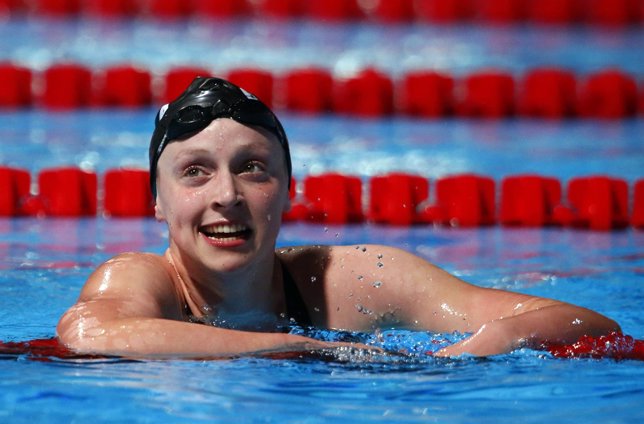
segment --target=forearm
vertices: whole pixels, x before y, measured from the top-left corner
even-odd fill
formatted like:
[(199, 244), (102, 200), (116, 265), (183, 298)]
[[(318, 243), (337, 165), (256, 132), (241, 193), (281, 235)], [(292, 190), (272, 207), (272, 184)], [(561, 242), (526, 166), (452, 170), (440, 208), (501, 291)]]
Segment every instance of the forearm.
[(228, 358), (242, 355), (294, 351), (307, 351), (328, 348), (331, 344), (300, 336), (281, 333), (258, 333), (225, 329), (199, 324), (155, 318), (126, 318), (107, 322), (88, 328), (80, 328), (72, 325), (66, 329), (59, 328), (59, 338), (65, 345), (74, 350), (83, 353), (132, 357), (159, 358)]
[(472, 336), (461, 342), (436, 352), (437, 356), (451, 356), (467, 353), (482, 356), (504, 353), (522, 347), (540, 348), (544, 343), (571, 343), (577, 341), (580, 336), (585, 335), (595, 336), (609, 333), (613, 331), (620, 331), (619, 324), (597, 313), (587, 309), (565, 304), (555, 304), (513, 316), (495, 320), (485, 324)]

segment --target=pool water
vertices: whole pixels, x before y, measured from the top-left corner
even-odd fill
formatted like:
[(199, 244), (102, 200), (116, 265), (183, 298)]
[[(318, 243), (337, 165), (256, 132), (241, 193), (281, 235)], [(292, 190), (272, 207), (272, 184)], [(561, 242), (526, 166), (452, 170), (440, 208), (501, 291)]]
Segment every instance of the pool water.
[[(59, 422), (138, 423), (263, 422), (271, 423), (378, 422), (523, 423), (568, 422), (631, 423), (644, 419), (644, 361), (601, 359), (557, 359), (545, 352), (524, 349), (490, 358), (435, 358), (425, 354), (463, 335), (383, 330), (375, 334), (318, 333), (319, 338), (354, 337), (407, 355), (386, 357), (349, 356), (291, 359), (244, 358), (218, 361), (137, 361), (101, 359), (35, 361), (23, 356), (0, 357), (0, 423)], [(0, 46), (0, 55), (40, 69), (55, 61), (72, 60), (98, 67), (130, 59), (160, 71), (178, 63), (204, 64), (222, 71), (244, 63), (281, 70), (307, 63), (323, 64), (340, 73), (365, 65), (378, 65), (393, 75), (422, 65), (458, 73), (500, 65), (518, 73), (541, 64), (556, 64), (584, 73), (615, 64), (641, 77), (644, 66), (637, 51), (644, 32), (639, 28), (590, 31), (586, 28), (396, 26), (384, 28), (368, 24), (335, 25), (244, 21), (225, 23), (214, 29), (206, 23), (106, 22), (34, 20), (11, 20), (0, 25), (0, 37), (16, 41)], [(633, 182), (642, 177), (644, 159), (643, 118), (611, 121), (462, 120), (358, 119), (334, 116), (314, 117), (280, 113), (291, 140), (295, 177), (337, 170), (367, 178), (395, 170), (417, 173), (431, 179), (464, 172), (476, 172), (499, 180), (507, 175), (534, 172), (568, 181), (571, 177), (606, 174)], [(644, 339), (644, 232), (631, 229), (608, 232), (553, 228), (505, 228), (498, 226), (468, 229), (363, 225), (334, 226), (291, 223), (284, 226), (278, 245), (387, 243), (414, 252), (471, 283), (565, 300), (596, 310), (619, 321), (625, 334)], [(151, 219), (108, 219), (99, 217), (76, 219), (0, 218), (0, 341), (15, 341), (53, 337), (58, 318), (76, 299), (87, 276), (100, 262), (127, 250), (162, 252), (168, 243), (165, 227)], [(0, 164), (28, 169), (33, 174), (46, 167), (72, 165), (101, 172), (121, 166), (145, 167), (154, 110), (94, 110), (50, 113), (38, 109), (0, 112)], [(323, 55), (311, 47), (325, 46)]]

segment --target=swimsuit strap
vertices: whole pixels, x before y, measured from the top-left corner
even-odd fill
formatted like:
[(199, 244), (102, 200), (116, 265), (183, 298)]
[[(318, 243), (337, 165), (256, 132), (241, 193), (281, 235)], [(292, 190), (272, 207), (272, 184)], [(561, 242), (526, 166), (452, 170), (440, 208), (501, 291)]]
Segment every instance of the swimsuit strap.
[(288, 318), (294, 320), (299, 325), (304, 327), (313, 325), (305, 303), (304, 302), (296, 284), (292, 276), (284, 264), (282, 263), (283, 282), (286, 302), (287, 314)]

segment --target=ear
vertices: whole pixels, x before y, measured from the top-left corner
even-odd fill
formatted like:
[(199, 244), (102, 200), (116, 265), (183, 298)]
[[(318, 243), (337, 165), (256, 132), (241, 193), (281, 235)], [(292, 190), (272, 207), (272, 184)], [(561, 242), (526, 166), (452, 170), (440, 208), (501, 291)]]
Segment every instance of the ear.
[(160, 222), (165, 221), (165, 215), (163, 211), (163, 209), (160, 205), (158, 201), (158, 197), (157, 196), (157, 200), (155, 203), (154, 209), (155, 215), (155, 219)]
[(290, 198), (291, 197), (287, 197), (286, 201), (284, 202), (283, 207), (282, 213), (286, 213), (290, 211), (292, 206), (292, 202)]

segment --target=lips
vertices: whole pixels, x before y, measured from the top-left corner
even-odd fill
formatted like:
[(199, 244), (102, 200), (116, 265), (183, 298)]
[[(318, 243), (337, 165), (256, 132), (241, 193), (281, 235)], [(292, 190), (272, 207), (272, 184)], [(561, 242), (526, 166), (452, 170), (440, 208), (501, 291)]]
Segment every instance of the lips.
[(248, 239), (251, 233), (251, 229), (243, 224), (238, 224), (226, 223), (224, 224), (213, 224), (201, 227), (199, 231), (211, 241), (218, 244), (227, 243), (240, 242)]

